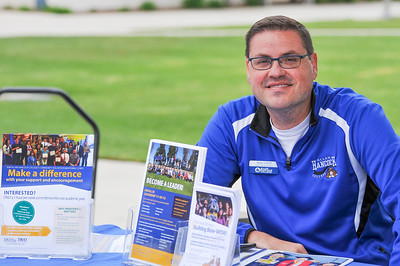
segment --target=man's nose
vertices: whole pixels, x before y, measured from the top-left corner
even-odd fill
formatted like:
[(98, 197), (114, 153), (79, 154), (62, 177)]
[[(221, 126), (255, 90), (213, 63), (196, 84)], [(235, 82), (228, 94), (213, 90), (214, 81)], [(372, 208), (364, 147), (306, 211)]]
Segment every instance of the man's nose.
[(268, 71), (268, 75), (271, 77), (279, 77), (285, 74), (286, 72), (286, 70), (282, 68), (277, 60), (276, 60), (272, 62), (272, 66), (271, 67)]

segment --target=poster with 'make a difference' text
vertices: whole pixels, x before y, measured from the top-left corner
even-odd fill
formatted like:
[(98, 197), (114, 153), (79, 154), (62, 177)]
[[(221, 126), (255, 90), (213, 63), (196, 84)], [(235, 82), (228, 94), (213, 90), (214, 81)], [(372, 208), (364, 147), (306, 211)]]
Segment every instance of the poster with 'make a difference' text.
[(0, 241), (0, 256), (47, 257), (86, 258), (90, 257), (90, 241), (93, 177), (94, 136), (81, 134), (13, 134), (3, 134), (0, 193), (0, 224), (1, 228)]

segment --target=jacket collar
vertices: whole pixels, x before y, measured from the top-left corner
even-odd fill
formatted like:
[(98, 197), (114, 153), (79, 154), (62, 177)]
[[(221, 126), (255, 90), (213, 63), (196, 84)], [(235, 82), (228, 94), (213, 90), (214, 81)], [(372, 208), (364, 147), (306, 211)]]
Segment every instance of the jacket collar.
[[(258, 108), (250, 125), (250, 129), (251, 129), (257, 133), (265, 137), (268, 137), (271, 130), (270, 117), (270, 116), (265, 106), (261, 104), (259, 104)], [(318, 122), (317, 116), (315, 114), (315, 106), (316, 96), (314, 91), (313, 89), (311, 97), (311, 103), (312, 107), (311, 109), (310, 126), (315, 126)]]

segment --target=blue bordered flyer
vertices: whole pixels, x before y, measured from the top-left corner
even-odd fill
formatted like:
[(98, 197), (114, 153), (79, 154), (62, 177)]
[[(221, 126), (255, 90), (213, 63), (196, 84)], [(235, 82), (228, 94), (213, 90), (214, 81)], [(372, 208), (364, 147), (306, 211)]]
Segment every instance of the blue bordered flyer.
[(135, 223), (134, 235), (130, 250), (129, 260), (136, 261), (144, 261), (149, 264), (158, 265), (171, 265), (176, 240), (177, 228), (178, 223), (189, 219), (190, 210), (194, 185), (202, 180), (206, 153), (206, 148), (179, 143), (153, 139), (150, 143), (148, 152), (142, 193)]
[(0, 224), (1, 228), (0, 243), (0, 257), (9, 257), (47, 258), (56, 257), (80, 259), (87, 259), (91, 257), (90, 244), (90, 235), (92, 223), (92, 207), (94, 135), (76, 134), (63, 134), (59, 135), (45, 134), (3, 134), (0, 195)]

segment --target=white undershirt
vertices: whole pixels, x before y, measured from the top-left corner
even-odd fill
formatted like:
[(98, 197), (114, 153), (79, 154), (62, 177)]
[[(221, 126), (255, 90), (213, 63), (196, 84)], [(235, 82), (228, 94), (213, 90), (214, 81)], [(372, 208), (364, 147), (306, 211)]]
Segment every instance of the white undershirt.
[(298, 125), (290, 129), (286, 130), (280, 130), (275, 127), (274, 126), (271, 120), (270, 119), (270, 123), (272, 127), (272, 129), (275, 133), (283, 149), (288, 157), (290, 156), (294, 146), (299, 139), (305, 135), (309, 127), (311, 112), (310, 112), (306, 118)]

